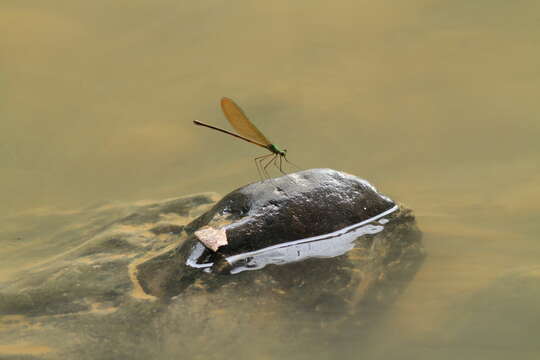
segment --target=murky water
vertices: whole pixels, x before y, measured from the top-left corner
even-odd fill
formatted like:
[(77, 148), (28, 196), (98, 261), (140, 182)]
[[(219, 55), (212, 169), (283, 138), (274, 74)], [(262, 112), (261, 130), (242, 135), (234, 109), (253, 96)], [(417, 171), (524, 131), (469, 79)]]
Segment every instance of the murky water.
[[(222, 96), (233, 97), (272, 140), (289, 150), (290, 159), (304, 168), (331, 167), (366, 178), (386, 194), (414, 209), (424, 236), (428, 256), (419, 273), (360, 350), (349, 350), (376, 359), (501, 359), (505, 358), (536, 359), (540, 356), (538, 309), (540, 242), (540, 168), (540, 123), (537, 98), (540, 91), (539, 2), (534, 0), (512, 1), (340, 1), (331, 3), (319, 1), (229, 2), (215, 0), (196, 3), (140, 0), (135, 2), (5, 1), (0, 5), (0, 73), (2, 81), (0, 107), (1, 217), (0, 281), (10, 280), (21, 269), (47, 261), (71, 244), (55, 240), (54, 233), (80, 209), (103, 202), (166, 198), (206, 191), (225, 193), (258, 178), (252, 158), (262, 153), (256, 147), (193, 125), (193, 118), (228, 127), (217, 103)], [(0, 356), (55, 353), (46, 340), (37, 343), (23, 339), (18, 343), (0, 345)], [(244, 354), (255, 354), (258, 344), (255, 340)], [(10, 325), (6, 319), (0, 325), (5, 331)]]

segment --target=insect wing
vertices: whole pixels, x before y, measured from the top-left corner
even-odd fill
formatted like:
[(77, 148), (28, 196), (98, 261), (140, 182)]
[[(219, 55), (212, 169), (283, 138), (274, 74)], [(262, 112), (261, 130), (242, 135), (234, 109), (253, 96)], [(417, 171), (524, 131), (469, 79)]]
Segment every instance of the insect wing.
[(221, 106), (224, 113), (228, 120), (237, 132), (241, 135), (250, 139), (254, 140), (267, 146), (272, 144), (251, 122), (246, 116), (239, 106), (230, 99), (228, 98), (222, 98), (221, 102)]

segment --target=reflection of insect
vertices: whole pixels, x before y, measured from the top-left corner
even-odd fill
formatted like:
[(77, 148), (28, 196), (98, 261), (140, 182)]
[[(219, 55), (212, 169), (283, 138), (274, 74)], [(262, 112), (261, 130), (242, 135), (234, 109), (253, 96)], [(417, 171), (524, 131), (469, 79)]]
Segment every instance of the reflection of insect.
[(282, 159), (290, 163), (286, 158), (287, 150), (281, 149), (277, 146), (269, 141), (253, 124), (246, 116), (238, 105), (228, 98), (221, 98), (221, 107), (226, 117), (233, 127), (237, 130), (238, 134), (195, 120), (193, 122), (197, 125), (204, 126), (233, 136), (262, 147), (270, 151), (272, 153), (255, 158), (255, 163), (259, 174), (262, 178), (262, 173), (268, 177), (267, 168), (271, 163), (278, 168), (281, 173), (285, 174), (282, 168)]

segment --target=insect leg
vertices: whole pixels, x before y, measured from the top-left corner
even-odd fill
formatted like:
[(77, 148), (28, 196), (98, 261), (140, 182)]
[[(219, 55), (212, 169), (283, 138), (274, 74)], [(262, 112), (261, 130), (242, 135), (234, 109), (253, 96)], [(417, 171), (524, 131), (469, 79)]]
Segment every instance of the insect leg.
[(287, 175), (287, 173), (283, 171), (282, 166), (282, 160), (283, 156), (279, 156), (279, 170), (282, 174)]
[(285, 173), (284, 173), (281, 167), (281, 155), (277, 155), (273, 160), (273, 164), (280, 173), (284, 175), (288, 175)]
[(254, 161), (256, 165), (257, 170), (262, 181), (264, 178), (261, 170), (262, 168), (261, 164), (263, 160), (274, 154), (267, 154), (255, 158)]
[(268, 174), (267, 170), (266, 170), (269, 165), (274, 161), (277, 155), (275, 154), (270, 154), (274, 156), (263, 166), (263, 171), (268, 178), (270, 178), (270, 176)]
[(263, 158), (259, 161), (259, 165), (263, 174), (264, 177), (270, 179), (270, 177), (267, 171), (266, 170), (266, 164), (263, 165), (263, 164), (265, 160), (266, 159), (270, 158), (271, 159), (267, 162), (271, 162), (273, 154), (269, 154)]

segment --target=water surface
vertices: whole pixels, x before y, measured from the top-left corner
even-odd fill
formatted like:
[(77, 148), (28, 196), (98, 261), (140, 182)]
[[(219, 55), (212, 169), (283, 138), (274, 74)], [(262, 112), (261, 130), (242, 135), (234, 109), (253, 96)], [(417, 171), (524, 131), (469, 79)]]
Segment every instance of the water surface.
[[(384, 193), (415, 210), (429, 256), (419, 273), (371, 337), (371, 348), (360, 350), (373, 358), (452, 359), (538, 358), (539, 325), (520, 323), (536, 308), (537, 298), (521, 294), (518, 302), (508, 302), (514, 288), (500, 285), (501, 279), (530, 278), (538, 286), (540, 197), (540, 123), (537, 97), (540, 92), (539, 1), (362, 1), (272, 1), (207, 1), (191, 4), (164, 0), (24, 2), (7, 0), (0, 5), (0, 74), (2, 81), (0, 108), (1, 216), (0, 281), (11, 279), (19, 270), (47, 261), (71, 245), (55, 240), (55, 232), (78, 209), (109, 201), (127, 202), (171, 197), (206, 191), (226, 193), (258, 178), (252, 158), (262, 154), (257, 147), (192, 125), (192, 119), (228, 126), (217, 104), (223, 95), (235, 99), (268, 137), (289, 151), (291, 160), (305, 168), (330, 167), (366, 178)], [(0, 355), (48, 353), (47, 343), (24, 343), (0, 346)], [(483, 295), (491, 300), (483, 305)]]

